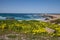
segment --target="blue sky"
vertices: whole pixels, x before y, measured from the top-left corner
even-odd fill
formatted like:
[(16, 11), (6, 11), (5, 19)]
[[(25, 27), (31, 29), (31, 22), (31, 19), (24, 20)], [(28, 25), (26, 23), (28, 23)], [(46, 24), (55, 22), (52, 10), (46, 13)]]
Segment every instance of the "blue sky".
[(60, 0), (0, 0), (0, 13), (60, 13)]

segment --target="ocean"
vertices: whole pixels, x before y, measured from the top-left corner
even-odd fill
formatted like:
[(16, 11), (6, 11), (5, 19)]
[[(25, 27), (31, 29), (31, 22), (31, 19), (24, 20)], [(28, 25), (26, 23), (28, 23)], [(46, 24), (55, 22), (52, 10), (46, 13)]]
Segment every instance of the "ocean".
[(6, 20), (7, 17), (12, 17), (17, 20), (43, 20), (47, 17), (43, 16), (43, 14), (39, 13), (0, 13), (0, 20)]

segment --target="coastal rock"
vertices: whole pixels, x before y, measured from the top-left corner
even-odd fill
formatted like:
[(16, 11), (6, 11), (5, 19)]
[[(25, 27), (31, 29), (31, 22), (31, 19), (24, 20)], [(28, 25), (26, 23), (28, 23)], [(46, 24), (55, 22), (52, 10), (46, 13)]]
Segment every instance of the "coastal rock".
[(56, 31), (50, 28), (46, 27), (45, 30), (49, 33), (54, 33)]

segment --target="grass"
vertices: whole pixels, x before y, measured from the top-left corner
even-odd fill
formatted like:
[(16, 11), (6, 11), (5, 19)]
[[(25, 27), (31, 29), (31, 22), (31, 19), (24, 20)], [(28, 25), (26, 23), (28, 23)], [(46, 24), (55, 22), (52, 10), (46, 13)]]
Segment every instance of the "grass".
[[(14, 39), (18, 36), (14, 34), (12, 35), (12, 32), (19, 33), (17, 34), (22, 33), (23, 36), (18, 35), (20, 36), (17, 37), (25, 37), (26, 35), (26, 39), (29, 38), (32, 40), (32, 39), (36, 39), (39, 40), (37, 39), (41, 40), (39, 39), (45, 40), (49, 39), (52, 40), (58, 40), (58, 36), (60, 36), (60, 35), (58, 35), (56, 34), (60, 34), (60, 25), (49, 23), (40, 21), (32, 20), (27, 21), (25, 20), (20, 21), (14, 20), (16, 21), (8, 20), (0, 20), (0, 37), (2, 34), (2, 36), (6, 35), (8, 36), (6, 37), (10, 38), (14, 38)], [(56, 31), (57, 32), (49, 33), (49, 35), (45, 28), (47, 27)], [(10, 33), (11, 35), (7, 35), (8, 34)], [(56, 35), (57, 37), (54, 36)], [(53, 35), (54, 33), (55, 35)], [(25, 33), (25, 34), (24, 35), (24, 33)], [(29, 34), (30, 33), (32, 34)], [(54, 37), (51, 37), (52, 36)], [(46, 36), (46, 39), (45, 38)]]

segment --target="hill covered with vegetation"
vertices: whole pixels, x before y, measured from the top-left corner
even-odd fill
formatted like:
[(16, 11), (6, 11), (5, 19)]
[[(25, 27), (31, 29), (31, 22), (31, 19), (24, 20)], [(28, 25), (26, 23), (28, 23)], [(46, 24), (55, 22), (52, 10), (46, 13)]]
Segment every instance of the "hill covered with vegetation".
[[(26, 40), (32, 40), (33, 39), (35, 40), (36, 39), (36, 40), (39, 39), (39, 40), (42, 39), (42, 40), (47, 40), (48, 39), (50, 40), (50, 39), (53, 40), (54, 39), (54, 40), (58, 40), (57, 37), (60, 37), (60, 25), (57, 24), (54, 24), (49, 22), (37, 21), (37, 20), (20, 20), (19, 22), (18, 20), (0, 20), (0, 36), (3, 35), (4, 38), (4, 35), (11, 34), (13, 33), (13, 34), (20, 34), (23, 35), (24, 38), (24, 34), (25, 36), (28, 36), (28, 34), (30, 39), (26, 39)], [(12, 37), (12, 38), (15, 37), (15, 35), (14, 36), (8, 36), (8, 37)], [(38, 38), (36, 39), (36, 38)], [(19, 37), (19, 36), (18, 37)], [(27, 37), (26, 37), (27, 38)], [(5, 39), (4, 39), (5, 40)], [(11, 40), (11, 39), (10, 40)], [(15, 40), (15, 39), (14, 39)], [(21, 40), (21, 39), (20, 40)], [(60, 39), (59, 40), (60, 40)]]
[(0, 20), (0, 31), (1, 33), (0, 34), (6, 34), (3, 32), (8, 32), (6, 31), (11, 32), (23, 33), (27, 33), (38, 34), (44, 34), (46, 37), (46, 35), (53, 36), (60, 36), (60, 25), (50, 23), (46, 22), (39, 21), (35, 20), (27, 20), (29, 21), (25, 20), (20, 21), (14, 20)]

